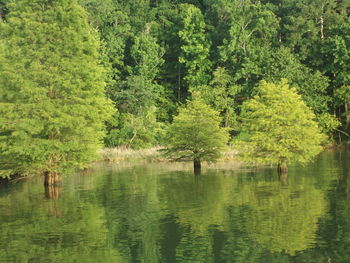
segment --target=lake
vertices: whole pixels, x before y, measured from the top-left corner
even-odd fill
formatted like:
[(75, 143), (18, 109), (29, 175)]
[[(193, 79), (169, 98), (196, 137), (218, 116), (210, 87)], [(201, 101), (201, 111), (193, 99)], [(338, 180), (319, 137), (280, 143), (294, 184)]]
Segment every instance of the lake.
[(45, 191), (42, 178), (36, 177), (20, 180), (12, 184), (0, 187), (0, 262), (75, 262), (121, 262), (144, 262), (148, 263), (167, 262), (195, 262), (293, 263), (350, 263), (350, 153), (338, 151), (334, 152), (329, 151), (322, 154), (312, 163), (306, 166), (291, 166), (288, 178), (279, 178), (274, 167), (263, 167), (258, 169), (242, 167), (229, 163), (222, 163), (204, 168), (200, 176), (193, 176), (192, 164), (184, 163), (137, 164), (133, 165), (127, 163), (99, 165), (92, 170), (63, 177), (62, 187)]

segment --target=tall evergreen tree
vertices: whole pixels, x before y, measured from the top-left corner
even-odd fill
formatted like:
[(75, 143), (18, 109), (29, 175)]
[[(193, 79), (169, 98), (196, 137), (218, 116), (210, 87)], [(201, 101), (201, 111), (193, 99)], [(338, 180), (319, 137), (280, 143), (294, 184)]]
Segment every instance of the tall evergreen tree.
[(83, 167), (95, 157), (104, 135), (103, 124), (112, 111), (111, 103), (106, 99), (104, 90), (105, 71), (100, 62), (99, 47), (99, 41), (95, 31), (90, 28), (85, 11), (73, 0), (48, 1), (44, 0), (19, 0), (9, 2), (9, 12), (6, 23), (1, 23), (0, 34), (1, 43), (0, 74), (0, 176), (7, 177), (16, 174), (26, 175), (40, 172), (45, 174), (45, 184), (55, 184), (59, 179), (58, 174), (69, 167)]

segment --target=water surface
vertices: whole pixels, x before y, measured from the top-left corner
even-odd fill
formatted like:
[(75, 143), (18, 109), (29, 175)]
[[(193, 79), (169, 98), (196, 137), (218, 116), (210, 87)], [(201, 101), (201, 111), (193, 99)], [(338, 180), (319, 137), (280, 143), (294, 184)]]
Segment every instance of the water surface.
[(343, 152), (325, 152), (315, 162), (304, 167), (290, 167), (289, 178), (280, 180), (274, 168), (267, 167), (258, 169), (238, 168), (228, 162), (204, 169), (201, 176), (193, 176), (191, 164), (151, 164), (102, 166), (88, 172), (63, 177), (63, 186), (49, 193), (44, 191), (42, 179), (37, 177), (22, 180), (10, 185), (0, 187), (0, 262), (121, 262), (144, 262), (148, 263), (167, 262), (227, 262), (258, 263), (262, 262), (327, 263), (350, 263), (350, 154)]

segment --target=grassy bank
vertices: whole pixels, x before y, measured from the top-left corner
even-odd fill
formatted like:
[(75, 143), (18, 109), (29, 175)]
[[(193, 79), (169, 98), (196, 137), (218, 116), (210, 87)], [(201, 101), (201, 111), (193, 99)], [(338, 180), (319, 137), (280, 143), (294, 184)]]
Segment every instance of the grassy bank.
[(114, 148), (106, 148), (101, 151), (103, 161), (112, 162), (130, 161), (143, 160), (153, 162), (167, 161), (167, 159), (163, 157), (159, 151), (162, 147), (156, 147), (145, 149), (136, 150), (128, 148), (122, 147), (118, 147)]
[[(146, 149), (134, 150), (129, 148), (121, 147), (114, 148), (106, 148), (101, 150), (102, 156), (102, 160), (108, 162), (134, 161), (139, 161), (141, 160), (149, 162), (167, 162), (171, 161), (162, 155), (160, 151), (163, 147), (155, 147)], [(236, 159), (237, 151), (233, 149), (229, 148), (228, 151), (223, 152), (221, 157), (219, 161), (231, 161)]]

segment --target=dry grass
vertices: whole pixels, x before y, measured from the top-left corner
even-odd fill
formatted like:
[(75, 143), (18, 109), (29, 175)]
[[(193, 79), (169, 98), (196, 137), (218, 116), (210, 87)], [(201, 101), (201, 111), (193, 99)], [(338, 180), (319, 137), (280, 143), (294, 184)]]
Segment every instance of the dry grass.
[[(155, 147), (146, 149), (134, 150), (129, 148), (121, 147), (114, 148), (106, 148), (101, 151), (103, 161), (109, 162), (136, 161), (160, 162), (166, 162), (171, 160), (165, 158), (159, 150), (164, 147)], [(228, 151), (223, 152), (219, 162), (224, 161), (236, 161), (237, 151), (229, 147)]]
[(121, 147), (118, 147), (114, 148), (106, 148), (102, 150), (102, 157), (104, 161), (111, 162), (130, 161), (139, 160), (143, 160), (155, 162), (165, 161), (167, 160), (163, 157), (162, 157), (159, 151), (162, 147), (155, 147), (147, 149), (134, 150), (129, 148)]
[(232, 148), (230, 148), (226, 151), (221, 153), (223, 154), (222, 155), (220, 159), (218, 160), (221, 161), (236, 161), (237, 159), (237, 157), (238, 151)]

